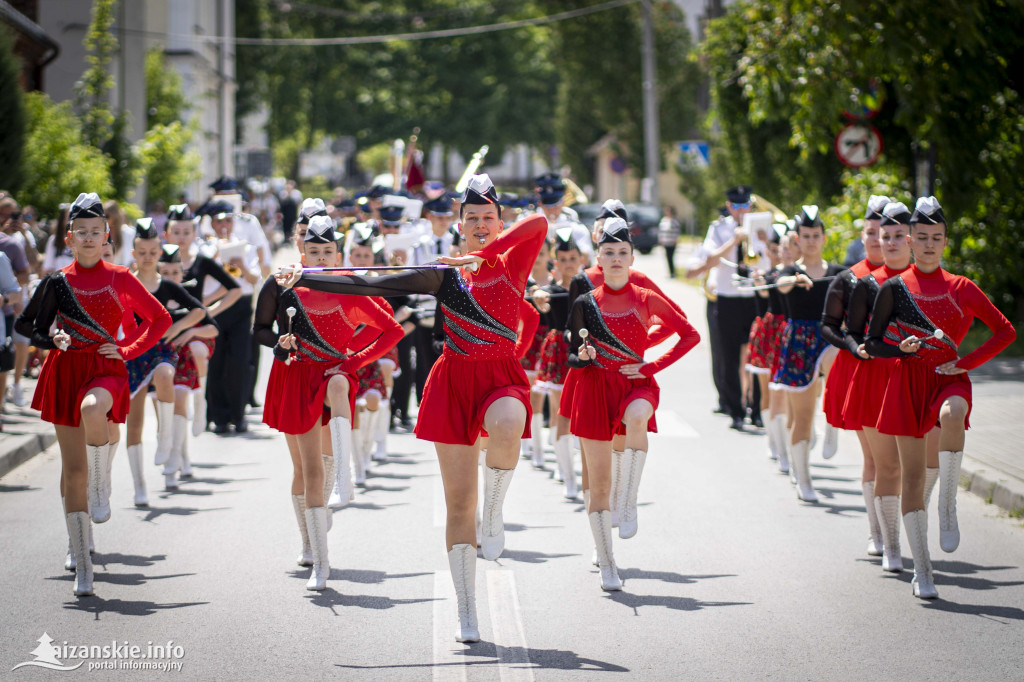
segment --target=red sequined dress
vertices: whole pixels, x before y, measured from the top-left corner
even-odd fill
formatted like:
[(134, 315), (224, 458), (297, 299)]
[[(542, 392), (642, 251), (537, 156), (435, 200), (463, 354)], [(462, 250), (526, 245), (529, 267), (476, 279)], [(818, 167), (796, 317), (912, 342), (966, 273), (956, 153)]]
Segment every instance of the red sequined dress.
[[(137, 357), (157, 343), (172, 323), (167, 310), (128, 269), (102, 261), (86, 268), (76, 261), (51, 275), (33, 324), (32, 344), (38, 348), (51, 349), (43, 364), (32, 402), (33, 409), (40, 410), (42, 420), (58, 425), (80, 426), (80, 404), (86, 393), (93, 388), (104, 388), (114, 399), (107, 418), (120, 424), (125, 421), (130, 403), (128, 373), (125, 362), (100, 355), (97, 348), (108, 343), (119, 346), (122, 357), (127, 360)], [(49, 332), (53, 322), (71, 336), (71, 344), (65, 352), (55, 347)], [(118, 330), (129, 310), (141, 319), (142, 323), (127, 332), (123, 339), (117, 340)]]
[[(681, 314), (664, 298), (651, 290), (627, 283), (622, 289), (615, 290), (604, 284), (576, 299), (568, 320), (572, 332), (569, 351), (569, 365), (579, 370), (570, 417), (570, 431), (581, 438), (608, 441), (617, 433), (626, 433), (622, 418), (629, 404), (638, 399), (647, 400), (656, 410), (660, 391), (653, 375), (679, 359), (699, 342), (699, 334)], [(649, 329), (657, 322), (679, 336), (678, 341), (663, 355), (653, 362), (644, 362), (643, 355), (649, 344)], [(597, 360), (580, 361), (578, 353), (582, 340), (579, 333), (584, 327), (589, 331), (588, 343), (598, 354)], [(643, 362), (640, 372), (645, 379), (630, 379), (619, 371), (623, 365)], [(653, 414), (647, 428), (656, 433), (656, 423)]]
[[(881, 410), (876, 427), (882, 433), (898, 436), (923, 437), (938, 424), (939, 412), (944, 401), (952, 396), (962, 396), (971, 405), (972, 394), (971, 383), (967, 373), (948, 375), (935, 373), (938, 366), (956, 360), (956, 366), (966, 370), (974, 369), (996, 355), (1016, 338), (1016, 331), (973, 281), (938, 268), (926, 274), (913, 265), (903, 273), (886, 281), (880, 288), (874, 304), (866, 345), (867, 352), (873, 356), (898, 358), (887, 383)], [(992, 330), (992, 336), (974, 351), (958, 360), (958, 348), (976, 317)], [(905, 354), (897, 348), (900, 341), (910, 336), (926, 337), (937, 329), (943, 329), (944, 338), (925, 340), (917, 354)]]
[(425, 386), (415, 429), (416, 435), (421, 439), (440, 443), (473, 445), (482, 432), (484, 415), (491, 404), (502, 397), (515, 397), (526, 407), (527, 417), (523, 437), (529, 437), (530, 387), (516, 353), (519, 326), (523, 314), (525, 285), (547, 233), (547, 219), (539, 215), (527, 219), (506, 230), (474, 255), (485, 259), (476, 272), (454, 268), (415, 270), (377, 277), (304, 274), (298, 284), (331, 293), (382, 296), (418, 294), (434, 295), (438, 301), (445, 332), (443, 352), (432, 368)]
[[(353, 296), (337, 296), (299, 286), (283, 291), (274, 279), (268, 279), (258, 297), (253, 334), (260, 344), (276, 349), (270, 374), (264, 407), (263, 422), (285, 434), (305, 434), (316, 425), (329, 423), (330, 413), (324, 405), (328, 384), (333, 375), (341, 374), (348, 380), (350, 409), (354, 410), (357, 391), (356, 372), (384, 355), (402, 336), (402, 329), (389, 312), (371, 299)], [(295, 308), (290, 330), (298, 338), (298, 349), (289, 351), (277, 346), (280, 336), (289, 332), (288, 308)], [(364, 339), (372, 339), (368, 346), (361, 347)], [(365, 325), (357, 336), (360, 325)]]

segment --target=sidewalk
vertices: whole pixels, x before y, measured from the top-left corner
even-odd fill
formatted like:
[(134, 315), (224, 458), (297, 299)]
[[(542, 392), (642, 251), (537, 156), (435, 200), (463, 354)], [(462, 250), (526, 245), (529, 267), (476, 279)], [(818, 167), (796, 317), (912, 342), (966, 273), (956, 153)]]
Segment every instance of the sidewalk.
[[(997, 358), (970, 373), (973, 387), (973, 405), (961, 473), (961, 486), (1015, 516), (1024, 515), (1024, 437), (1019, 426), (1024, 418), (1024, 358)], [(657, 281), (677, 301), (686, 301), (684, 308), (700, 329), (706, 326), (703, 299), (693, 287), (680, 280), (669, 279), (663, 250), (657, 248), (649, 257), (638, 256), (638, 266)], [(675, 257), (677, 274), (690, 258), (694, 246), (682, 243), (677, 249)]]
[[(23, 379), (21, 383), (23, 388), (26, 403), (25, 407), (20, 408), (9, 402), (4, 403), (2, 416), (3, 430), (0, 434), (0, 477), (5, 475), (14, 468), (35, 456), (56, 442), (56, 436), (53, 426), (39, 419), (39, 412), (31, 409), (28, 405), (31, 401), (36, 385), (36, 379)], [(8, 387), (12, 383), (13, 377), (8, 375)]]

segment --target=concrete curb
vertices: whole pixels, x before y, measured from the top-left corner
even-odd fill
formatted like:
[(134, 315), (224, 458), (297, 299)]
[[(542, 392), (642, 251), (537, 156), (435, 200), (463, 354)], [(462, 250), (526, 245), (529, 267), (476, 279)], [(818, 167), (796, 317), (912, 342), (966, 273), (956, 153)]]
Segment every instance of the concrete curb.
[(18, 466), (44, 451), (56, 442), (56, 433), (46, 433), (30, 434), (14, 436), (5, 433), (4, 440), (6, 441), (4, 450), (0, 455), (0, 477), (4, 476)]
[(987, 465), (965, 456), (961, 468), (961, 484), (965, 489), (1010, 513), (1020, 514), (1024, 509), (1024, 482), (1003, 473)]

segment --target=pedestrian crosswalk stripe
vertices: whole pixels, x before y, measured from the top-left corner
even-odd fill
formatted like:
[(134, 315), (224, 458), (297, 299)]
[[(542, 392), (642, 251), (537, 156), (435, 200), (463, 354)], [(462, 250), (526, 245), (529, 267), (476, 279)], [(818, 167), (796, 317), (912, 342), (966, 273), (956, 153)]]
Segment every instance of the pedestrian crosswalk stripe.
[(530, 660), (516, 587), (514, 575), (511, 570), (487, 570), (488, 601), (500, 676), (502, 682), (532, 682), (534, 677)]
[(658, 429), (657, 436), (682, 438), (698, 438), (699, 434), (694, 427), (675, 411), (662, 408), (656, 412), (656, 418)]
[(466, 658), (462, 653), (466, 646), (455, 641), (455, 631), (458, 621), (457, 606), (450, 571), (438, 571), (434, 573), (433, 604), (433, 682), (463, 682), (467, 680)]

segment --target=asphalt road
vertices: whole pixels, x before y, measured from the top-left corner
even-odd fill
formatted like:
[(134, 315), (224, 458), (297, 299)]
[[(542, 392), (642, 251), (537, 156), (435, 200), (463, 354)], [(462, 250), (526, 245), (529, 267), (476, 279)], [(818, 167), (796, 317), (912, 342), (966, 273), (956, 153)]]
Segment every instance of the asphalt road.
[[(392, 462), (377, 467), (354, 505), (335, 514), (330, 540), (332, 571), (327, 591), (316, 595), (303, 589), (309, 571), (295, 566), (299, 540), (289, 495), (290, 464), (283, 438), (260, 425), (244, 437), (202, 436), (190, 446), (197, 476), (174, 494), (162, 492), (157, 468), (148, 468), (152, 507), (142, 511), (131, 506), (131, 480), (123, 448), (115, 464), (111, 521), (96, 527), (96, 598), (74, 598), (71, 575), (62, 568), (67, 539), (58, 495), (59, 455), (54, 447), (0, 480), (0, 678), (51, 678), (54, 672), (20, 664), (31, 660), (44, 631), (58, 645), (178, 645), (180, 670), (164, 673), (120, 669), (88, 672), (90, 663), (108, 659), (59, 656), (59, 664), (114, 680), (174, 675), (181, 679), (319, 678), (409, 680), (581, 679), (591, 672), (617, 673), (624, 679), (1022, 679), (1024, 628), (1024, 528), (967, 493), (959, 497), (962, 543), (955, 554), (941, 553), (934, 530), (930, 542), (940, 600), (924, 602), (911, 597), (910, 574), (882, 574), (878, 559), (865, 556), (867, 529), (859, 481), (859, 455), (853, 435), (842, 433), (838, 456), (826, 463), (814, 452), (812, 469), (822, 504), (805, 505), (765, 456), (764, 437), (728, 430), (725, 418), (714, 415), (707, 345), (703, 344), (660, 376), (662, 403), (640, 494), (640, 531), (634, 539), (614, 542), (624, 591), (605, 595), (590, 561), (592, 541), (582, 505), (562, 500), (560, 486), (522, 460), (505, 506), (507, 546), (500, 561), (477, 563), (478, 611), (483, 641), (470, 646), (454, 642), (454, 597), (443, 547), (443, 498), (432, 447), (410, 435), (391, 435)], [(669, 282), (667, 290), (702, 328), (703, 304), (689, 287)], [(652, 272), (663, 272), (658, 251), (640, 263)], [(150, 457), (155, 436), (150, 431), (145, 444)]]

